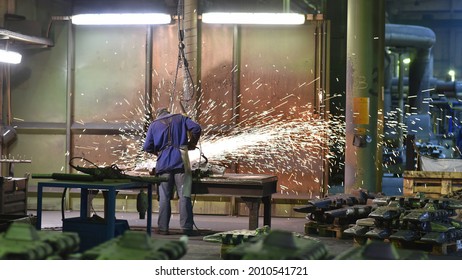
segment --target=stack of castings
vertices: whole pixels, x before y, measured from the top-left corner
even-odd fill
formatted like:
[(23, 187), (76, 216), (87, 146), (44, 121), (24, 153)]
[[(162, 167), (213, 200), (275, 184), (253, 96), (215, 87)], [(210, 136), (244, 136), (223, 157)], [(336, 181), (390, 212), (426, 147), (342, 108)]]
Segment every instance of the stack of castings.
[(446, 194), (448, 195), (443, 196), (443, 198), (449, 198), (457, 200), (462, 200), (462, 189), (460, 190), (454, 191), (450, 193)]
[(296, 233), (278, 230), (274, 230), (266, 234), (255, 237), (231, 249), (227, 250), (223, 256), (224, 259), (231, 260), (318, 260), (331, 258), (325, 245), (319, 241), (307, 236), (300, 235)]
[(438, 244), (453, 242), (462, 238), (462, 223), (457, 221), (452, 218), (455, 214), (455, 209), (462, 209), (462, 202), (455, 200), (446, 198), (436, 199), (432, 199), (413, 197), (390, 197), (380, 202), (377, 201), (381, 206), (369, 214), (368, 218), (358, 220), (355, 225), (344, 231), (344, 233), (371, 239), (385, 239), (409, 242), (417, 241)]
[(180, 259), (187, 253), (187, 236), (183, 236), (178, 240), (173, 240), (153, 239), (145, 232), (128, 230), (121, 235), (85, 251), (80, 256), (76, 255), (76, 258), (87, 260), (173, 260)]
[(0, 259), (9, 260), (33, 260), (56, 259), (65, 259), (69, 258), (71, 254), (75, 253), (78, 249), (79, 245), (79, 239), (78, 234), (70, 232), (37, 231), (31, 224), (17, 222), (13, 222), (6, 231), (0, 234)]
[(269, 226), (264, 226), (253, 230), (244, 229), (240, 230), (235, 230), (220, 232), (210, 235), (204, 237), (203, 240), (209, 242), (214, 242), (222, 244), (221, 251), (221, 256), (225, 255), (227, 251), (237, 246), (247, 242), (253, 239), (258, 238), (264, 235), (267, 235), (271, 231)]
[(319, 224), (326, 224), (347, 225), (355, 222), (357, 219), (364, 218), (373, 210), (371, 205), (367, 205), (369, 199), (374, 198), (374, 196), (361, 189), (351, 194), (336, 194), (317, 199), (312, 199), (304, 206), (294, 208), (294, 211), (307, 214), (306, 218), (310, 221)]

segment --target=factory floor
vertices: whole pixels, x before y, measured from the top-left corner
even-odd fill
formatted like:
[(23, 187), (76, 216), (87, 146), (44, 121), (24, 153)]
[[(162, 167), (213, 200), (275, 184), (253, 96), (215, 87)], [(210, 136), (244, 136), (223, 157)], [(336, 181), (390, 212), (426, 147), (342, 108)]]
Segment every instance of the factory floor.
[[(188, 236), (188, 249), (186, 255), (181, 259), (192, 260), (221, 260), (221, 243), (203, 241), (204, 237), (215, 233), (234, 230), (244, 230), (248, 229), (248, 217), (244, 216), (240, 217), (220, 215), (194, 215), (197, 236)], [(272, 217), (272, 229), (278, 229), (303, 234), (304, 230), (305, 218), (278, 218)], [(177, 240), (182, 236), (179, 226), (179, 216), (173, 213), (170, 225), (171, 227), (169, 235), (160, 235), (155, 232), (157, 219), (157, 214), (152, 214), (152, 237), (160, 239)], [(58, 230), (62, 225), (62, 215), (61, 211), (44, 211), (42, 217), (42, 229)], [(146, 230), (146, 219), (140, 219), (138, 213), (128, 212), (117, 212), (115, 218), (127, 220), (131, 229), (142, 230)], [(351, 247), (351, 239), (350, 242), (339, 242), (336, 246), (332, 246), (332, 250), (343, 250), (343, 248)], [(77, 211), (65, 211), (65, 218), (77, 217), (80, 213)], [(260, 227), (264, 221), (262, 217), (259, 222)], [(95, 213), (101, 217), (104, 213)], [(30, 211), (30, 214), (35, 215), (35, 211)]]
[[(220, 232), (236, 230), (244, 230), (248, 229), (248, 217), (244, 216), (238, 217), (234, 216), (212, 215), (195, 215), (196, 232), (200, 235), (188, 237), (188, 246), (187, 253), (180, 259), (185, 260), (218, 260), (222, 259), (222, 244), (217, 242), (204, 241), (204, 237)], [(343, 252), (362, 246), (350, 238), (341, 238), (322, 236), (315, 234), (310, 234), (309, 237), (322, 242), (331, 256), (336, 256)], [(304, 218), (293, 218), (273, 217), (271, 230), (280, 230), (292, 232), (307, 236), (305, 233), (305, 225), (308, 221)], [(152, 238), (172, 240), (178, 240), (183, 236), (179, 228), (179, 215), (173, 214), (171, 221), (171, 235), (160, 235), (155, 232), (156, 227), (157, 213), (152, 215)], [(62, 215), (61, 211), (44, 211), (42, 218), (42, 229), (59, 230), (62, 226)], [(140, 219), (138, 213), (128, 212), (118, 212), (115, 217), (119, 219), (127, 220), (131, 229), (140, 230), (146, 230), (146, 219)], [(428, 259), (433, 260), (462, 260), (462, 249), (445, 255), (428, 253)], [(65, 218), (77, 217), (80, 213), (77, 211), (65, 211)], [(35, 211), (30, 211), (30, 215), (35, 215)], [(258, 225), (262, 225), (262, 217)], [(104, 215), (101, 213), (95, 213), (98, 215)]]

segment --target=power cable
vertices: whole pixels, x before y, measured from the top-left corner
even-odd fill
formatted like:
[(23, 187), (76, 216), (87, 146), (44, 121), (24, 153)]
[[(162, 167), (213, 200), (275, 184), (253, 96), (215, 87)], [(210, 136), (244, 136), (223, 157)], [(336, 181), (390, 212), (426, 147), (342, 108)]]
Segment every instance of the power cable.
[(185, 52), (184, 35), (185, 37), (184, 18), (184, 0), (179, 0), (177, 7), (178, 29), (178, 41), (179, 39), (178, 48), (178, 60), (174, 79), (172, 92), (170, 96), (170, 111), (173, 111), (173, 104), (178, 76), (179, 69), (182, 68), (186, 73), (186, 79), (185, 83), (189, 82), (189, 85), (192, 89), (192, 94), (188, 98), (184, 98), (184, 96), (180, 98), (180, 106), (182, 113), (187, 114), (187, 112), (183, 102), (188, 102), (194, 97), (195, 93), (195, 84), (192, 77), (189, 67), (189, 63), (186, 57)]
[[(172, 92), (170, 96), (170, 111), (173, 111), (173, 104), (178, 76), (179, 69), (183, 67), (184, 72), (185, 71), (187, 80), (183, 82), (186, 83), (189, 81), (189, 85), (192, 89), (192, 94), (185, 100), (184, 95), (180, 99), (180, 107), (183, 114), (188, 115), (188, 113), (183, 103), (184, 102), (188, 102), (194, 97), (195, 91), (195, 86), (189, 67), (189, 63), (186, 57), (185, 52), (185, 48), (184, 39), (185, 33), (184, 22), (183, 22), (185, 14), (184, 13), (184, 0), (179, 0), (177, 6), (178, 30), (178, 41), (179, 39), (178, 48), (178, 61), (177, 65), (174, 79)], [(193, 218), (193, 225), (197, 231), (200, 231), (196, 224)], [(203, 156), (202, 150), (199, 147), (200, 154), (200, 158)], [(195, 197), (194, 195), (192, 206), (194, 208)], [(199, 168), (200, 166), (200, 160), (199, 161)], [(199, 144), (200, 146), (200, 139)]]

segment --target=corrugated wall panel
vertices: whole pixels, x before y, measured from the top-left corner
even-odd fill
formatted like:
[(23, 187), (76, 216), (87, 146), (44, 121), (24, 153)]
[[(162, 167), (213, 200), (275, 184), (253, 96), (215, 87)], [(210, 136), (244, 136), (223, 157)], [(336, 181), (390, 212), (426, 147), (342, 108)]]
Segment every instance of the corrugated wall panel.
[(204, 24), (202, 27), (202, 42), (201, 46), (202, 56), (202, 67), (201, 82), (202, 90), (200, 102), (200, 115), (199, 120), (202, 126), (209, 126), (232, 125), (233, 121), (232, 107), (233, 105), (233, 90), (232, 86), (233, 80), (233, 71), (237, 70), (233, 62), (233, 26), (210, 25)]
[(75, 28), (75, 90), (74, 121), (85, 123), (90, 122), (124, 122), (128, 120), (139, 119), (138, 115), (134, 116), (129, 112), (133, 112), (143, 104), (139, 98), (144, 96), (145, 78), (145, 55), (146, 27), (130, 27), (120, 26), (110, 27), (80, 26)]
[[(262, 128), (266, 121), (272, 121), (267, 128), (274, 128), (271, 142), (258, 142), (259, 149), (237, 148), (231, 153), (239, 159), (228, 161), (233, 172), (271, 173), (279, 176), (280, 193), (291, 194), (319, 195), (323, 167), (320, 149), (315, 143), (309, 148), (294, 142), (301, 140), (293, 138), (290, 143), (277, 137), (292, 137), (284, 126), (295, 118), (304, 117), (314, 113), (310, 103), (316, 99), (315, 79), (316, 53), (316, 24), (310, 23), (295, 27), (242, 27), (239, 41), (235, 41), (235, 29), (230, 26), (201, 26), (201, 83), (202, 87), (199, 122), (205, 127), (233, 124), (233, 104), (237, 101), (241, 113), (237, 123), (239, 129), (230, 132), (250, 132), (256, 128)], [(83, 27), (75, 27), (75, 68), (71, 128), (71, 156), (81, 156), (98, 164), (132, 164), (141, 146), (140, 130), (144, 111), (142, 99), (145, 93), (146, 53), (146, 27)], [(48, 52), (53, 52), (53, 67), (62, 78), (41, 80), (35, 77), (45, 73), (42, 61), (36, 62), (32, 76), (18, 75), (17, 79), (23, 79), (18, 88), (23, 88), (24, 92), (17, 96), (14, 114), (20, 116), (22, 112), (27, 112), (30, 119), (34, 115), (33, 104), (45, 115), (38, 117), (45, 125), (60, 122), (61, 141), (65, 143), (65, 131), (67, 37), (65, 33)], [(178, 61), (178, 48), (177, 25), (153, 27), (153, 83), (153, 107), (169, 105)], [(43, 172), (60, 172), (65, 150), (44, 148), (33, 153), (34, 157), (51, 158), (61, 164), (58, 171), (55, 163), (43, 167)], [(59, 98), (48, 98), (44, 93), (27, 108), (28, 97), (34, 90), (34, 86), (42, 83), (54, 91)], [(233, 88), (234, 64), (240, 60), (240, 88)], [(182, 74), (179, 68), (176, 94), (180, 95), (182, 91)], [(17, 147), (17, 152), (26, 156), (32, 155), (23, 146)], [(216, 148), (202, 150), (206, 156), (216, 153)], [(205, 128), (204, 141), (215, 136)], [(233, 47), (240, 47), (240, 57), (233, 57), (236, 53)], [(126, 126), (136, 131), (122, 131), (117, 128)], [(269, 131), (253, 131), (260, 137)], [(310, 129), (305, 135), (317, 133), (316, 129)], [(231, 144), (239, 144), (239, 139), (231, 139)], [(252, 138), (247, 137), (246, 141), (252, 145)], [(54, 113), (60, 117), (52, 117)]]
[(11, 68), (12, 113), (13, 118), (13, 122), (17, 122), (19, 125), (23, 122), (33, 123), (38, 122), (61, 123), (65, 123), (66, 119), (66, 101), (67, 49), (67, 22), (57, 22), (54, 26), (54, 38), (55, 46), (51, 48), (26, 49), (22, 51), (23, 57), (21, 64), (15, 65)]

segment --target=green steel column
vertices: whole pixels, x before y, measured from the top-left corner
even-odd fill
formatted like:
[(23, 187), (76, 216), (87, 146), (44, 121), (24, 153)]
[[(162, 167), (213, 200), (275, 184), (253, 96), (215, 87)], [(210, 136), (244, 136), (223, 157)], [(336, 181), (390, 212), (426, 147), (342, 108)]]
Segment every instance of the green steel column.
[(384, 66), (385, 28), (385, 7), (384, 0), (348, 0), (347, 15), (347, 49), (346, 84), (346, 136), (345, 159), (345, 194), (360, 188), (373, 192), (381, 192), (382, 176), (382, 153), (383, 119)]

